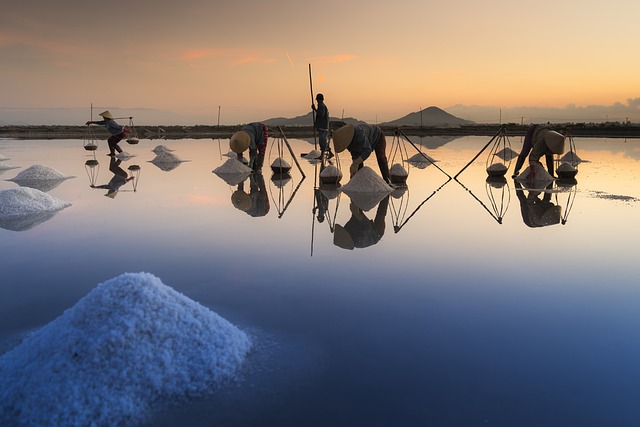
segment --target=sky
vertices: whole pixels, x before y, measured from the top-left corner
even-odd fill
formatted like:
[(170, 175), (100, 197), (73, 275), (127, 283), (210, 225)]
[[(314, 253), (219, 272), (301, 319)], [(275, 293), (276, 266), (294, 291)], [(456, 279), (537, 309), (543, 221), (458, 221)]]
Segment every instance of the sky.
[(640, 121), (640, 56), (638, 52), (640, 4), (637, 0), (539, 0), (533, 3), (515, 0), (459, 0), (337, 1), (279, 0), (275, 2), (236, 0), (228, 2), (206, 0), (154, 1), (2, 0), (0, 30), (0, 123), (15, 122), (85, 121), (105, 108), (125, 117), (135, 112), (137, 122), (152, 124), (237, 124), (277, 117), (293, 117), (309, 113), (313, 93), (323, 93), (332, 116), (354, 117), (372, 123), (389, 121), (434, 105), (462, 118), (479, 122), (590, 121)]

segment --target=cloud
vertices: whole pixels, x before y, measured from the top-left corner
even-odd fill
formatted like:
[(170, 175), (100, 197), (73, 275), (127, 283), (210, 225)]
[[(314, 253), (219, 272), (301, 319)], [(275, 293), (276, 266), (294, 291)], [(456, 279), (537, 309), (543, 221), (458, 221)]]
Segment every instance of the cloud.
[(314, 61), (314, 63), (322, 65), (337, 63), (341, 63), (344, 62), (349, 61), (355, 58), (355, 55), (349, 54), (337, 54), (339, 55), (327, 56), (317, 57)]

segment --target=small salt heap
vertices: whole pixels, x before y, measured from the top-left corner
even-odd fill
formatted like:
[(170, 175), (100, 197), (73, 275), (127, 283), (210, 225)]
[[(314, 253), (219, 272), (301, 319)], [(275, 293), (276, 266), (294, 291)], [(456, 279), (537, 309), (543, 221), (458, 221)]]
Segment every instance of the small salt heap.
[(152, 150), (150, 150), (156, 154), (157, 154), (165, 152), (170, 152), (175, 151), (163, 145), (158, 145)]
[(185, 161), (181, 159), (176, 155), (168, 151), (164, 151), (157, 154), (155, 158), (150, 162), (157, 166), (164, 171), (169, 171), (174, 169), (181, 163)]
[(278, 157), (272, 162), (271, 166), (272, 170), (277, 171), (288, 171), (291, 169), (291, 165), (283, 158), (282, 157)]
[(390, 177), (391, 181), (395, 184), (405, 184), (408, 177), (408, 171), (399, 163), (395, 163), (390, 169)]
[(317, 150), (313, 150), (303, 156), (302, 157), (308, 160), (318, 160), (318, 156), (319, 158), (321, 154), (321, 151)]
[(565, 154), (565, 155), (561, 157), (560, 161), (563, 162), (567, 162), (572, 164), (576, 164), (585, 161), (578, 157), (578, 156), (575, 152), (571, 151), (570, 151)]
[(335, 184), (339, 183), (343, 176), (343, 173), (334, 165), (327, 165), (321, 172), (319, 176), (322, 183), (331, 184)]
[(505, 147), (504, 149), (496, 153), (496, 157), (497, 156), (506, 161), (508, 161), (518, 157), (518, 153), (509, 147)]
[(126, 273), (100, 284), (60, 316), (29, 336), (17, 347), (0, 357), (0, 425), (75, 426), (90, 426), (134, 425), (143, 422), (163, 403), (193, 395), (211, 392), (215, 385), (235, 376), (252, 345), (246, 334), (219, 315), (162, 283), (160, 279), (148, 273)]
[(420, 169), (424, 169), (431, 164), (436, 162), (436, 160), (435, 160), (429, 156), (423, 153), (418, 153), (413, 156), (407, 160), (407, 162), (416, 167)]
[(508, 169), (506, 165), (500, 162), (499, 162), (491, 164), (488, 168), (487, 166), (487, 173), (491, 176), (504, 176), (506, 173)]
[(126, 160), (136, 156), (125, 151), (119, 152), (121, 153), (116, 154), (117, 159)]
[(0, 154), (0, 161), (10, 160), (10, 158), (1, 153)]

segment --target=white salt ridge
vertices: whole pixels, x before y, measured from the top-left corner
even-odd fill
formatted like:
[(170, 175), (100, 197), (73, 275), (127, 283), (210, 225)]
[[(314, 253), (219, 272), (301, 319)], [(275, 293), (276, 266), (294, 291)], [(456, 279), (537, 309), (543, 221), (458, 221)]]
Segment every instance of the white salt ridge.
[(408, 176), (408, 172), (401, 164), (397, 163), (390, 168), (390, 175), (400, 177), (404, 177)]
[(320, 177), (325, 178), (333, 178), (337, 177), (342, 178), (343, 175), (341, 171), (334, 165), (330, 165), (326, 167), (325, 167), (321, 173), (320, 172)]
[(170, 152), (175, 151), (163, 145), (158, 145), (152, 150), (150, 150), (156, 154), (157, 154), (165, 152)]
[(211, 393), (215, 385), (234, 376), (251, 347), (251, 342), (245, 333), (212, 311), (163, 284), (159, 278), (147, 273), (126, 273), (102, 283), (60, 316), (28, 337), (17, 347), (0, 357), (0, 424), (31, 426), (108, 426), (140, 424), (163, 402), (203, 393)]
[(9, 181), (36, 181), (40, 180), (44, 181), (53, 180), (63, 180), (73, 178), (69, 176), (66, 176), (59, 171), (53, 168), (44, 165), (36, 164), (22, 171), (12, 179)]
[(0, 170), (8, 170), (18, 168), (17, 166), (13, 166), (6, 163), (2, 161), (0, 161)]
[(230, 158), (224, 163), (213, 170), (213, 173), (220, 174), (249, 173), (252, 171), (251, 168), (244, 164), (240, 161), (235, 158)]
[(393, 187), (388, 184), (368, 166), (365, 166), (353, 176), (349, 182), (342, 187), (342, 191), (346, 193), (356, 193), (360, 192), (377, 193), (383, 193), (388, 194), (393, 191)]
[(302, 157), (309, 160), (315, 160), (321, 155), (321, 151), (319, 150), (313, 150), (303, 156)]
[(70, 203), (61, 200), (51, 196), (39, 190), (27, 187), (21, 187), (3, 190), (0, 190), (0, 217), (5, 218), (19, 217), (39, 214), (49, 212), (56, 212), (70, 206)]

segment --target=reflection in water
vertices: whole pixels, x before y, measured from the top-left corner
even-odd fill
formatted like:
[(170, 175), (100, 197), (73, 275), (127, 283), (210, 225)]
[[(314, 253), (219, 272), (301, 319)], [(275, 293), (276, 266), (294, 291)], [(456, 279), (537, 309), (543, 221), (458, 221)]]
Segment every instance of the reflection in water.
[[(553, 183), (549, 184), (545, 192), (529, 190), (528, 195), (525, 195), (524, 190), (520, 182), (515, 179), (516, 194), (520, 202), (521, 213), (523, 222), (528, 226), (533, 228), (542, 227), (558, 224), (560, 223), (562, 210), (561, 206), (554, 204), (551, 200)], [(540, 194), (542, 194), (542, 198), (539, 198)]]
[(134, 176), (129, 177), (127, 172), (119, 166), (123, 161), (113, 156), (110, 159), (109, 170), (113, 173), (113, 177), (107, 184), (97, 185), (91, 185), (90, 184), (91, 188), (100, 189), (106, 189), (109, 191), (104, 195), (111, 198), (115, 198), (118, 192), (123, 185), (132, 180), (134, 180)]
[(386, 217), (390, 195), (386, 195), (386, 197), (379, 203), (374, 220), (370, 220), (365, 214), (355, 203), (351, 202), (350, 205), (351, 218), (342, 226), (336, 223), (333, 241), (335, 245), (344, 249), (352, 250), (355, 248), (365, 248), (377, 244), (383, 236), (385, 231)]
[(249, 180), (249, 193), (245, 192), (244, 188), (244, 184), (246, 180), (239, 183), (236, 190), (231, 194), (231, 201), (233, 206), (253, 217), (259, 217), (267, 215), (270, 209), (269, 199), (267, 193), (266, 187), (263, 176), (261, 172), (250, 173)]

